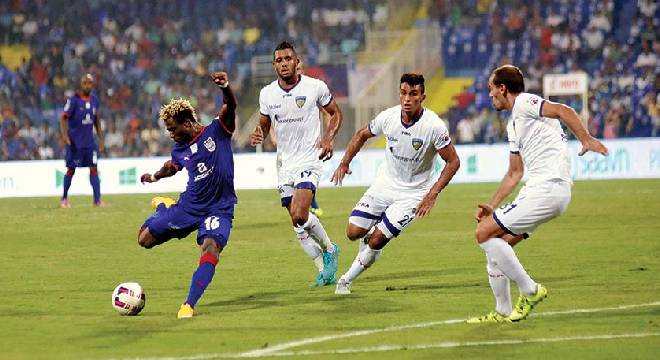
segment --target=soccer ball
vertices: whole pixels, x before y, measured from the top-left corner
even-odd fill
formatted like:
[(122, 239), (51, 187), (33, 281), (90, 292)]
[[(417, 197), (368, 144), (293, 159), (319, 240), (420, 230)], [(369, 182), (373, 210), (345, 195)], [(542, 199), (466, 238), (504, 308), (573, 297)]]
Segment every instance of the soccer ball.
[(138, 314), (145, 306), (145, 294), (141, 286), (135, 282), (120, 283), (114, 290), (112, 294), (112, 303), (113, 307), (119, 314), (133, 316)]

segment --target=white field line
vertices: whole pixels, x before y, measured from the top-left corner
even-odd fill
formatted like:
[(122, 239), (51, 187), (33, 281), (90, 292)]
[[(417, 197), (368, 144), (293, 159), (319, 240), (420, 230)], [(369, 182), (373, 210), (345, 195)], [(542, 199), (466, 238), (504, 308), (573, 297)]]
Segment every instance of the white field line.
[[(377, 329), (355, 331), (341, 334), (323, 336), (319, 337), (303, 339), (295, 341), (275, 345), (271, 347), (244, 352), (237, 354), (240, 357), (259, 357), (301, 346), (350, 337), (366, 335), (383, 332), (396, 331), (413, 328), (422, 328), (448, 324), (460, 323), (465, 321), (465, 319), (452, 319), (454, 320), (437, 321), (420, 323), (407, 325), (393, 326)], [(660, 302), (653, 302), (644, 304), (624, 305), (616, 307), (584, 309), (575, 309), (563, 311), (548, 312), (542, 313), (537, 313), (536, 316), (548, 316), (579, 313), (589, 313), (628, 309), (633, 308), (649, 306), (659, 306)]]
[[(327, 352), (312, 352), (308, 351), (288, 352), (286, 350), (302, 346), (357, 336), (362, 336), (377, 333), (397, 331), (416, 328), (424, 328), (442, 325), (461, 323), (466, 319), (452, 319), (403, 325), (390, 326), (381, 328), (353, 331), (344, 333), (301, 339), (272, 346), (238, 353), (212, 353), (178, 357), (142, 357), (126, 358), (122, 360), (202, 360), (224, 358), (257, 358), (273, 356), (286, 356), (339, 353), (343, 352), (363, 352), (367, 349), (375, 349), (370, 351), (385, 351), (401, 349), (416, 349), (420, 346), (430, 346), (427, 348), (435, 348), (469, 346), (478, 346), (525, 343), (534, 342), (550, 342), (578, 340), (614, 339), (618, 337), (637, 337), (658, 336), (660, 333), (647, 333), (612, 335), (600, 335), (593, 337), (586, 336), (568, 338), (564, 337), (521, 340), (508, 340), (460, 343), (456, 342), (450, 342), (434, 344), (405, 346), (399, 345), (388, 345), (384, 347), (331, 350)], [(614, 307), (577, 309), (558, 311), (534, 313), (529, 316), (540, 317), (581, 313), (594, 313), (646, 307), (659, 306), (660, 301), (650, 303), (623, 305)], [(388, 346), (395, 347), (389, 350)]]
[(548, 343), (568, 341), (610, 340), (614, 339), (637, 338), (642, 338), (656, 336), (660, 336), (660, 333), (630, 333), (628, 334), (582, 336), (545, 338), (527, 339), (516, 339), (485, 341), (469, 342), (448, 342), (414, 345), (384, 345), (372, 347), (354, 348), (349, 348), (330, 350), (318, 350), (290, 351), (273, 353), (267, 356), (280, 357), (285, 356), (289, 357), (294, 356), (331, 355), (344, 354), (382, 352), (386, 351), (407, 350), (419, 350), (448, 348), (467, 347), (489, 346), (502, 345), (514, 345), (536, 343)]

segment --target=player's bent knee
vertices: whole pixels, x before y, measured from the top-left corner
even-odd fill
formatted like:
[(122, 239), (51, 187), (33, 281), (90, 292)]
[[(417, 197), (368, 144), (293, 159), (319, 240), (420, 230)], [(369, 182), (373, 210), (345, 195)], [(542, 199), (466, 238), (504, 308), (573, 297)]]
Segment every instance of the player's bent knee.
[(378, 229), (370, 236), (368, 244), (371, 249), (376, 250), (380, 250), (385, 247), (385, 246), (389, 241), (391, 239), (389, 239), (381, 232)]
[(295, 213), (293, 214), (292, 215), (292, 222), (293, 226), (301, 226), (305, 224), (308, 220), (308, 214), (306, 213)]
[(347, 226), (346, 231), (346, 235), (349, 240), (353, 241), (361, 238), (365, 236), (368, 232), (368, 230), (360, 227), (350, 223)]

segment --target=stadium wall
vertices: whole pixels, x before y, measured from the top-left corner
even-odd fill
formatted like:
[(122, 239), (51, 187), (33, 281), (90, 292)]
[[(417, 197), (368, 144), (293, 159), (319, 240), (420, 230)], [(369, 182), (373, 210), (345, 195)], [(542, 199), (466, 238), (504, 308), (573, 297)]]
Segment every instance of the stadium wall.
[[(611, 152), (606, 158), (592, 152), (578, 158), (580, 143), (573, 141), (569, 143), (572, 155), (572, 172), (575, 180), (599, 179), (660, 178), (660, 139), (654, 138), (603, 141)], [(152, 184), (142, 185), (139, 180), (141, 174), (159, 169), (168, 157), (142, 158), (102, 159), (98, 162), (103, 194), (182, 192), (185, 188), (187, 176), (181, 174)], [(0, 197), (51, 196), (61, 196), (65, 168), (63, 160), (21, 161), (0, 162)], [(499, 182), (508, 167), (508, 144), (491, 145), (458, 145), (457, 150), (462, 162), (461, 168), (452, 182)], [(235, 183), (237, 189), (276, 189), (276, 153), (243, 153), (235, 155)], [(345, 179), (344, 186), (367, 186), (377, 174), (377, 170), (384, 158), (382, 150), (366, 150), (358, 154), (351, 165), (353, 173)], [(69, 193), (74, 194), (91, 194), (87, 169), (78, 169)], [(321, 187), (332, 186), (330, 178), (344, 152), (337, 152), (332, 159), (324, 163)], [(439, 159), (434, 168), (434, 176), (439, 176), (443, 165)]]

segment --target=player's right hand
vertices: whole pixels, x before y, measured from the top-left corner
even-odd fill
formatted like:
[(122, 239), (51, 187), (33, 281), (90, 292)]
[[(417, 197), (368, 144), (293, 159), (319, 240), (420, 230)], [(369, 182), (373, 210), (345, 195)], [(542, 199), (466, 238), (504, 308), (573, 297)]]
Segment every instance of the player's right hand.
[(250, 135), (250, 144), (253, 146), (263, 143), (264, 137), (263, 131), (260, 125), (257, 125), (255, 129)]
[(478, 204), (478, 207), (475, 214), (475, 218), (477, 222), (479, 222), (484, 218), (489, 216), (493, 213), (493, 209), (490, 205), (486, 204)]
[(155, 179), (152, 174), (148, 173), (146, 173), (141, 176), (141, 183), (150, 183), (155, 182), (154, 179)]
[(352, 172), (349, 167), (348, 165), (341, 163), (339, 165), (333, 174), (331, 180), (337, 187), (337, 185), (341, 186), (342, 185), (342, 181), (346, 174), (351, 174)]

